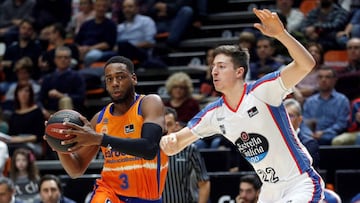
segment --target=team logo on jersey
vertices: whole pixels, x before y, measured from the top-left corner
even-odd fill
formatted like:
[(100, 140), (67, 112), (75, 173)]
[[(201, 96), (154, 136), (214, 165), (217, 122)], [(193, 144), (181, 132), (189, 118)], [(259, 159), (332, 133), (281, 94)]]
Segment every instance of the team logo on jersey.
[(134, 124), (129, 124), (131, 125), (126, 125), (125, 128), (125, 133), (129, 133), (134, 132)]
[(256, 115), (257, 113), (258, 115), (258, 111), (256, 107), (255, 106), (253, 107), (247, 111), (248, 114), (250, 118)]
[(258, 134), (252, 133), (241, 132), (239, 137), (235, 142), (235, 143), (243, 157), (249, 161), (249, 162), (256, 163), (260, 161), (265, 158), (268, 152), (269, 146), (269, 144), (267, 140), (264, 136)]
[(106, 203), (112, 203), (110, 199), (108, 198), (103, 202)]
[(104, 124), (108, 124), (109, 122), (108, 118), (104, 118), (102, 122)]

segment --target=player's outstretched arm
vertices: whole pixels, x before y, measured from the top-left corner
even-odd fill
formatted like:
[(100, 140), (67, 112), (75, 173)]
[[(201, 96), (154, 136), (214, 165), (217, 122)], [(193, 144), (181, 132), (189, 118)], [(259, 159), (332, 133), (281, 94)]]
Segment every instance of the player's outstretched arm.
[(293, 37), (287, 32), (277, 14), (266, 9), (260, 10), (254, 8), (253, 11), (262, 23), (255, 23), (254, 27), (260, 30), (263, 34), (277, 39), (287, 48), (290, 55), (294, 60), (284, 68), (281, 73), (281, 77), (284, 84), (286, 88), (290, 88), (294, 86), (306, 76), (312, 69), (315, 65), (315, 61), (309, 52)]
[(179, 131), (175, 133), (172, 133), (161, 138), (160, 145), (161, 149), (169, 156), (175, 155), (181, 151), (187, 146), (199, 139), (199, 137), (193, 134), (189, 128), (185, 127)]

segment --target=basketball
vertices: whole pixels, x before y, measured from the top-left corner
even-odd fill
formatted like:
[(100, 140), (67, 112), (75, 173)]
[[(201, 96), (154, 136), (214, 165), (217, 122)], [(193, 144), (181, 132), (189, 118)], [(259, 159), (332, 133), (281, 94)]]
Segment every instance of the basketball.
[(80, 118), (80, 114), (73, 110), (64, 109), (66, 110), (60, 110), (53, 114), (47, 122), (47, 124), (45, 130), (46, 141), (54, 150), (62, 152), (67, 152), (68, 148), (73, 146), (74, 144), (65, 145), (61, 145), (61, 141), (75, 137), (73, 136), (65, 137), (65, 134), (58, 133), (56, 129), (69, 129), (69, 127), (64, 125), (63, 126), (63, 122), (68, 122), (83, 126), (83, 123)]

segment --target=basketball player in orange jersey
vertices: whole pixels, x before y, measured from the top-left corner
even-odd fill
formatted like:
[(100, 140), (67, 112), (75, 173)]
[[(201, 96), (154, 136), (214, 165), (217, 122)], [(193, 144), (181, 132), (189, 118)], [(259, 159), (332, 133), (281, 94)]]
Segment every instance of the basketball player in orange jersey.
[(71, 153), (64, 153), (58, 152), (59, 158), (67, 173), (73, 178), (79, 177), (84, 173), (92, 159), (94, 158), (100, 147), (104, 156), (104, 163), (100, 178), (96, 182), (90, 203), (120, 203), (124, 202), (145, 203), (162, 203), (161, 197), (165, 182), (168, 164), (168, 157), (159, 149), (159, 143), (165, 129), (164, 112), (164, 108), (163, 103), (160, 97), (156, 95), (139, 95), (135, 93), (135, 87), (137, 80), (132, 62), (127, 58), (119, 56), (115, 56), (107, 61), (104, 68), (106, 85), (106, 88), (113, 102), (106, 106), (91, 119), (91, 124), (83, 115), (81, 118), (85, 124), (84, 126), (79, 126), (69, 123), (63, 124), (74, 128), (71, 130), (58, 130), (62, 133), (68, 135), (76, 135), (75, 138), (65, 141), (61, 144), (77, 143), (67, 150)]

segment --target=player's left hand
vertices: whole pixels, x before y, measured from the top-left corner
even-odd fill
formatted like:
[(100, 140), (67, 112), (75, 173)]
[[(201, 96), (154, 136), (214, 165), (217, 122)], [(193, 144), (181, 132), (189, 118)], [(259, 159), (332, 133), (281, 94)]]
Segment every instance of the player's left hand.
[(70, 129), (64, 130), (63, 129), (61, 133), (65, 134), (68, 136), (75, 135), (75, 137), (71, 139), (65, 140), (64, 139), (61, 143), (62, 145), (66, 145), (75, 143), (74, 147), (68, 148), (68, 152), (73, 152), (79, 150), (81, 147), (86, 146), (100, 145), (102, 138), (102, 136), (97, 133), (96, 132), (93, 128), (91, 124), (85, 117), (81, 115), (80, 118), (83, 121), (84, 125), (82, 126), (72, 123), (68, 122), (64, 122), (64, 126), (65, 125), (72, 128)]
[(259, 10), (255, 8), (254, 7), (253, 11), (257, 17), (258, 17), (261, 22), (262, 23), (256, 23), (255, 22), (254, 27), (261, 31), (264, 35), (266, 35), (270, 37), (274, 37), (278, 36), (282, 33), (283, 33), (285, 29), (284, 26), (276, 12), (271, 12), (271, 11), (267, 9)]

